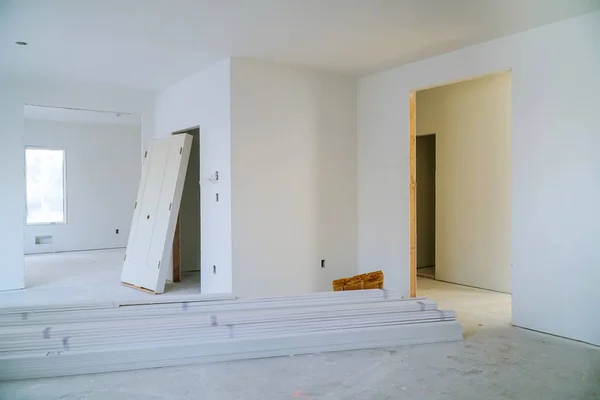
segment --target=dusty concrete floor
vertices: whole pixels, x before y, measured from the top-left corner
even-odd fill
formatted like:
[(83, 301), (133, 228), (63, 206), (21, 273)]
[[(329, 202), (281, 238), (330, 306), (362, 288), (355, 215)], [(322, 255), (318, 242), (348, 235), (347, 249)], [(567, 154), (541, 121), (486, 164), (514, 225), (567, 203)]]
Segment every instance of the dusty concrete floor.
[(426, 278), (435, 279), (435, 266), (430, 266), (432, 267), (422, 267), (417, 269), (417, 276), (420, 277)]
[(157, 298), (141, 291), (133, 290), (120, 284), (120, 279), (125, 249), (102, 250), (29, 255), (25, 256), (25, 278), (26, 290), (0, 291), (0, 309), (11, 307), (37, 307), (58, 306), (75, 303), (90, 303), (99, 304), (103, 303), (150, 302), (169, 300), (199, 300), (202, 296), (199, 291), (199, 273), (184, 273), (182, 282), (177, 284), (167, 283), (164, 294)]
[(475, 400), (505, 399), (534, 400), (600, 399), (600, 348), (516, 328), (510, 326), (510, 296), (420, 278), (419, 292), (437, 300), (442, 307), (456, 309), (465, 329), (465, 341), (461, 342), (258, 360), (61, 378), (20, 381), (0, 384), (0, 399), (20, 400), (53, 399), (117, 400), (158, 399), (258, 399), (262, 400), (277, 399), (382, 399), (471, 399)]

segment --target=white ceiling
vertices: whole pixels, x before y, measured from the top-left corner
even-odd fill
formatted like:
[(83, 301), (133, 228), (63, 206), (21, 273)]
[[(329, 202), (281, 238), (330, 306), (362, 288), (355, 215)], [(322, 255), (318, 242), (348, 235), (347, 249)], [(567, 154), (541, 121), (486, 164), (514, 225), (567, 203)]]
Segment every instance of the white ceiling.
[(24, 119), (69, 122), (88, 123), (103, 124), (124, 125), (141, 126), (141, 117), (133, 114), (113, 112), (52, 107), (32, 105), (24, 105)]
[[(600, 9), (600, 0), (0, 0), (0, 76), (40, 80), (108, 83), (150, 89), (161, 89), (196, 72), (218, 60), (233, 56), (258, 58), (301, 64), (321, 69), (354, 74), (363, 74), (407, 63)], [(16, 46), (14, 41), (28, 41), (30, 46)]]

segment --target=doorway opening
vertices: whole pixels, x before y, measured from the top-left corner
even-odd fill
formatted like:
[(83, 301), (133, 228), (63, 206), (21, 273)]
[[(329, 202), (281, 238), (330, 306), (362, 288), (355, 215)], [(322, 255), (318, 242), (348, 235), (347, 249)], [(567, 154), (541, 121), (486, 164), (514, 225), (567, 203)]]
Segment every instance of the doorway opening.
[[(484, 312), (510, 324), (511, 262), (511, 73), (506, 71), (449, 84), (410, 92), (410, 141), (410, 296), (428, 296), (447, 306), (472, 317), (471, 322), (478, 320), (472, 313)], [(474, 326), (467, 324), (466, 331)]]
[(435, 279), (435, 230), (436, 226), (435, 209), (436, 204), (435, 197), (436, 155), (436, 134), (429, 134), (416, 137), (416, 201), (417, 205), (416, 209), (417, 213), (416, 222), (416, 233), (418, 241), (416, 261), (417, 276), (426, 278)]
[(130, 228), (132, 211), (141, 172), (141, 159), (142, 123), (141, 116), (125, 112), (84, 109), (25, 104), (23, 110), (24, 171), (25, 187), (24, 200), (25, 208), (24, 229), (25, 289), (56, 291), (75, 288), (101, 287), (105, 284), (117, 285)]
[[(155, 303), (177, 299), (193, 299), (199, 296), (199, 272), (194, 280), (185, 279), (180, 283), (167, 282), (165, 294), (148, 297), (147, 293), (129, 288), (120, 283), (128, 240), (142, 169), (142, 116), (123, 112), (81, 109), (24, 104), (23, 154), (24, 186), (23, 196), (24, 254), (25, 290), (0, 292), (0, 308), (40, 307), (61, 306), (68, 304), (137, 304), (141, 301)], [(199, 150), (192, 158), (199, 175)], [(196, 228), (199, 233), (199, 211)], [(193, 245), (199, 250), (199, 241)], [(196, 189), (200, 180), (195, 178)]]
[(190, 134), (193, 139), (186, 175), (178, 219), (175, 231), (173, 246), (173, 265), (172, 282), (191, 281), (200, 282), (201, 258), (201, 196), (200, 173), (200, 134), (199, 127), (196, 127), (172, 133), (175, 134)]

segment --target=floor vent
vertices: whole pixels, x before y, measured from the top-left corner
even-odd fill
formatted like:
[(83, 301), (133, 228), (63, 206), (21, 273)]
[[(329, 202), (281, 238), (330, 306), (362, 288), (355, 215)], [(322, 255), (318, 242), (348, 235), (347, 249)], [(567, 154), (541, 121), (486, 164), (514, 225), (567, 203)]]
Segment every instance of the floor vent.
[(52, 244), (52, 236), (50, 235), (46, 235), (44, 236), (35, 236), (35, 244), (37, 245)]

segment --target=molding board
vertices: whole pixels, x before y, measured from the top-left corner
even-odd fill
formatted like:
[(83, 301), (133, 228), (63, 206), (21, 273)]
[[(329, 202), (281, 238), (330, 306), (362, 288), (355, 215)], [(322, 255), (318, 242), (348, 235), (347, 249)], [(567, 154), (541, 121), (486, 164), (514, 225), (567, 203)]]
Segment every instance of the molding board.
[(424, 298), (403, 299), (399, 293), (382, 290), (315, 293), (301, 296), (245, 300), (224, 300), (84, 309), (30, 310), (18, 312), (0, 312), (0, 380), (7, 380), (74, 375), (245, 359), (416, 344), (462, 340), (462, 331), (454, 312), (439, 310), (435, 302)]
[(174, 236), (173, 244), (172, 249), (172, 269), (173, 267), (172, 276), (172, 282), (181, 282), (181, 240), (180, 233), (181, 229), (180, 220), (180, 215), (178, 215)]

